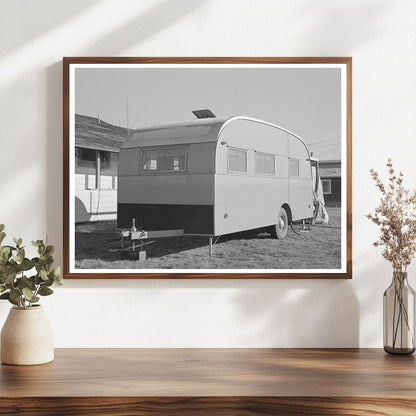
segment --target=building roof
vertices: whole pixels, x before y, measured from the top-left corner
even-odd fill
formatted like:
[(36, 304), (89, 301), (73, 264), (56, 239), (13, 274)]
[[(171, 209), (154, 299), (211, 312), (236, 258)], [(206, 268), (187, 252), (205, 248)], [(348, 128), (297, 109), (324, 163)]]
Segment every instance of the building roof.
[(339, 159), (331, 159), (327, 160), (320, 160), (319, 163), (321, 165), (326, 165), (337, 166), (335, 165), (341, 166), (341, 160)]
[(113, 125), (93, 117), (83, 115), (75, 114), (75, 146), (77, 147), (114, 152), (119, 152), (120, 149), (127, 135), (127, 129), (122, 127)]
[(332, 178), (341, 177), (341, 160), (320, 160), (319, 163), (319, 171), (321, 178)]

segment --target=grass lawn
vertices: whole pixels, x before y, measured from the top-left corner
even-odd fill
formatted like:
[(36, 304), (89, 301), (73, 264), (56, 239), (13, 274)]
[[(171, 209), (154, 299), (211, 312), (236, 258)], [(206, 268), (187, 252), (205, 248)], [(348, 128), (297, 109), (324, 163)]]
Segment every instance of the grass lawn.
[[(283, 240), (272, 239), (268, 233), (253, 230), (221, 237), (214, 247), (214, 256), (210, 258), (208, 254), (208, 237), (180, 237), (159, 239), (153, 244), (148, 245), (146, 249), (148, 259), (144, 262), (120, 260), (120, 237), (117, 231), (115, 221), (105, 221), (101, 222), (77, 224), (75, 228), (75, 258), (76, 268), (93, 269), (319, 269), (336, 269), (341, 267), (341, 225), (340, 208), (327, 208), (331, 223), (326, 226), (314, 226), (311, 231), (297, 235), (289, 229), (288, 236)], [(294, 228), (299, 230), (299, 225)]]

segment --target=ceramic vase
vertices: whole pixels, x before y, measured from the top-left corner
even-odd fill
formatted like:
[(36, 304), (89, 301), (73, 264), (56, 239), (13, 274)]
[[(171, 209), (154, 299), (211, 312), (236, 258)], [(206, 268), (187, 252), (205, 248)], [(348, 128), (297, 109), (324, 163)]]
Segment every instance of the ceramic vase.
[(16, 365), (34, 365), (47, 363), (53, 361), (54, 357), (54, 339), (52, 327), (42, 306), (38, 305), (24, 309), (20, 309), (16, 307), (11, 308), (8, 315), (1, 332), (1, 362), (5, 364)]

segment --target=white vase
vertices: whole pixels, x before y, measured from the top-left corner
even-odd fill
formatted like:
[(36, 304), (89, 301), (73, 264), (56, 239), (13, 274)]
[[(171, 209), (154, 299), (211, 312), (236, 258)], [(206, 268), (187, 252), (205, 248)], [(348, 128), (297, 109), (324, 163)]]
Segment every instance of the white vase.
[(53, 329), (42, 306), (38, 305), (25, 309), (19, 309), (13, 306), (10, 310), (1, 332), (1, 362), (5, 364), (18, 365), (32, 365), (41, 364), (53, 361), (54, 357), (54, 342)]

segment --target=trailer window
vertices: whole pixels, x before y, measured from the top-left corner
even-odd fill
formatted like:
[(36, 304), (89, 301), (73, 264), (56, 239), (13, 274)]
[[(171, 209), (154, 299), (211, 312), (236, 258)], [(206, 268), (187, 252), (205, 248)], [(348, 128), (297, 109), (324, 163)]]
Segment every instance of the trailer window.
[(292, 177), (299, 177), (299, 160), (297, 159), (290, 158), (289, 161), (289, 176)]
[(231, 172), (247, 172), (247, 151), (239, 149), (232, 148), (228, 148), (228, 171)]
[(275, 174), (275, 156), (271, 154), (256, 152), (256, 173), (259, 174)]
[(142, 171), (163, 172), (181, 172), (186, 171), (186, 147), (176, 147), (174, 148), (163, 148), (143, 150), (141, 168)]

